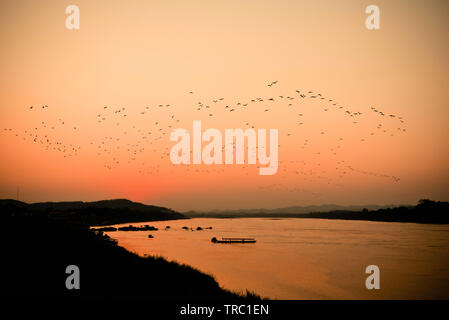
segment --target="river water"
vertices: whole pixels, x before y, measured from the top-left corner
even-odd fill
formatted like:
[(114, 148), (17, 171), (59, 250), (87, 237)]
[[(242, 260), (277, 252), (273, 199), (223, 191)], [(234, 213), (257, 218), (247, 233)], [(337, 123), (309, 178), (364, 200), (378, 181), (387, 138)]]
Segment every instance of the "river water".
[[(147, 224), (157, 227), (159, 231), (128, 231), (106, 232), (110, 237), (117, 240), (119, 245), (142, 256), (149, 255), (162, 256), (169, 260), (190, 265), (206, 273), (213, 275), (221, 287), (240, 292), (250, 290), (264, 297), (277, 299), (449, 299), (449, 225), (435, 225), (403, 223), (289, 218), (274, 219), (268, 218), (239, 218), (229, 219), (195, 218), (194, 219), (140, 223), (132, 224), (138, 226)], [(380, 270), (380, 290), (368, 290), (365, 286), (366, 275), (365, 270), (368, 265), (377, 265)], [(210, 241), (212, 237), (253, 237), (258, 241), (253, 244), (215, 244)], [(209, 226), (213, 229), (196, 231), (197, 226), (204, 228)], [(183, 225), (195, 230), (184, 230)], [(152, 234), (154, 238), (148, 238), (148, 234)]]

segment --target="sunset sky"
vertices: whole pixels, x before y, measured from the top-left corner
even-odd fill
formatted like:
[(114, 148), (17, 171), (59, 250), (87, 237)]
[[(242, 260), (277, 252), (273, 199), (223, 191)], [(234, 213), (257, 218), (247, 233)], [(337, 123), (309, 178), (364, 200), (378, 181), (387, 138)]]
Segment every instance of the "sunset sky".
[[(420, 199), (449, 200), (449, 34), (449, 1), (376, 0), (258, 1), (118, 1), (114, 0), (64, 1), (3, 0), (0, 5), (0, 145), (0, 198), (12, 198), (27, 202), (79, 200), (87, 201), (120, 198), (182, 210), (266, 208), (316, 204), (414, 204)], [(256, 165), (173, 165), (167, 155), (174, 143), (169, 140), (172, 129), (183, 128), (192, 132), (192, 120), (201, 120), (203, 128), (279, 129), (279, 171), (273, 176), (261, 176)], [(372, 3), (380, 7), (380, 30), (367, 30), (365, 8)], [(78, 4), (80, 11), (80, 30), (68, 30), (65, 25), (67, 5)]]

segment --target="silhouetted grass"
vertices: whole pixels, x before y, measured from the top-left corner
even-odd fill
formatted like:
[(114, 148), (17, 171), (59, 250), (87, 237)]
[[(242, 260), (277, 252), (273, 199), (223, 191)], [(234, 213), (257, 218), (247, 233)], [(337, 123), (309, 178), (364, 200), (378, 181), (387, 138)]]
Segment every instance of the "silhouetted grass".
[[(115, 241), (102, 233), (90, 230), (88, 225), (57, 220), (43, 216), (22, 216), (16, 217), (2, 216), (3, 235), (7, 241), (4, 245), (6, 250), (2, 252), (2, 275), (7, 275), (2, 282), (2, 288), (11, 297), (24, 298), (140, 298), (156, 300), (221, 300), (260, 299), (255, 294), (240, 295), (221, 288), (212, 276), (204, 274), (189, 266), (167, 261), (160, 257), (141, 257), (118, 246)], [(65, 286), (65, 267), (73, 264), (80, 268), (81, 290), (68, 290)]]

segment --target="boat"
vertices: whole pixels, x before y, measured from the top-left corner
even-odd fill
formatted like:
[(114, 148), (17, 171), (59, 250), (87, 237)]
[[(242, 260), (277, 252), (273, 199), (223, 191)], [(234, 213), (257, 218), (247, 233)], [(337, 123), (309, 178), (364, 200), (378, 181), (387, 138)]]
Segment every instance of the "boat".
[(257, 241), (253, 238), (221, 238), (221, 240), (216, 238), (217, 237), (213, 237), (211, 240), (212, 243), (254, 243)]

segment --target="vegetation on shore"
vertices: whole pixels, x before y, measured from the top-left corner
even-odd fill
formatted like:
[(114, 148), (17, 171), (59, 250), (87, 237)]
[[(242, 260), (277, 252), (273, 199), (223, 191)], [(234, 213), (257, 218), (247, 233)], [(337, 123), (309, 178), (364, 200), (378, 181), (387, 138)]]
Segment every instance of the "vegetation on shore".
[(224, 212), (196, 213), (185, 213), (190, 217), (227, 218), (257, 218), (311, 218), (332, 219), (355, 220), (380, 221), (387, 222), (407, 222), (422, 223), (445, 224), (449, 224), (449, 202), (435, 201), (424, 199), (419, 201), (416, 206), (402, 206), (377, 209), (369, 209), (365, 208), (360, 210), (340, 210), (320, 211), (305, 213), (298, 213), (293, 210), (288, 212), (275, 212), (272, 210), (263, 210), (241, 213), (237, 211), (228, 213)]
[(449, 202), (434, 201), (425, 199), (419, 201), (416, 206), (404, 206), (375, 210), (369, 210), (365, 209), (357, 212), (348, 211), (318, 212), (308, 214), (304, 217), (311, 218), (337, 219), (352, 220), (364, 220), (371, 221), (394, 222), (407, 222), (420, 223), (443, 224), (449, 224)]

